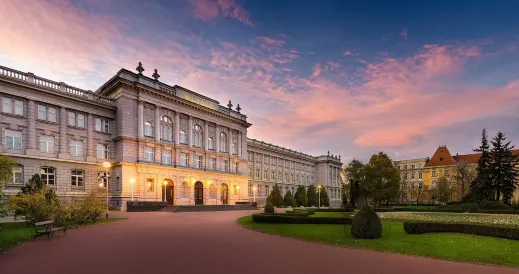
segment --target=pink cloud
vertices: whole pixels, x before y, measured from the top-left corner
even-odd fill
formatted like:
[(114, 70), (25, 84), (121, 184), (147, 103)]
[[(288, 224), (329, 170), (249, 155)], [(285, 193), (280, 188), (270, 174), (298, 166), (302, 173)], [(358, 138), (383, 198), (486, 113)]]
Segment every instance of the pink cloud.
[(355, 56), (359, 54), (353, 52), (349, 50), (345, 50), (347, 51), (344, 51), (343, 56)]
[(254, 25), (250, 19), (249, 12), (234, 0), (189, 0), (190, 4), (194, 7), (194, 16), (200, 19), (208, 21), (216, 18), (220, 16), (232, 18), (237, 20), (247, 25)]
[(260, 37), (256, 37), (256, 41), (257, 39), (262, 45), (269, 46), (281, 46), (287, 43), (284, 42), (286, 41), (280, 40), (278, 40), (263, 36), (258, 36)]

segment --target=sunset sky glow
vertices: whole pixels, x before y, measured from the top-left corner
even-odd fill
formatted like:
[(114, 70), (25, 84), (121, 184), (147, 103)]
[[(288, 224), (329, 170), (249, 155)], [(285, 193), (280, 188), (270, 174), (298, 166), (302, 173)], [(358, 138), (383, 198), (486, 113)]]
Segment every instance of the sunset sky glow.
[(481, 129), (486, 126), (492, 138), (499, 131), (505, 132), (514, 145), (519, 142), (519, 1), (317, 1), (231, 0), (141, 1), (65, 0), (5, 0), (0, 2), (0, 64), (89, 90), (95, 90), (122, 68), (134, 71), (140, 60), (148, 77), (157, 68), (162, 82), (172, 85), (177, 84), (219, 101), (223, 106), (231, 99), (234, 105), (239, 104), (252, 125), (247, 136), (314, 155), (330, 153), (341, 155), (345, 164), (354, 157), (366, 161), (374, 152), (385, 151), (395, 160), (431, 156), (440, 143), (446, 143), (452, 153), (472, 153), (472, 149), (478, 146)]

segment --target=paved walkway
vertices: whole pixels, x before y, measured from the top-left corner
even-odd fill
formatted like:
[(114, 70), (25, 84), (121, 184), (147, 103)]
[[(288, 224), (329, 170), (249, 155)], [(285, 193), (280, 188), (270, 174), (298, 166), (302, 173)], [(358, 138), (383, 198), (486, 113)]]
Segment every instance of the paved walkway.
[(143, 273), (255, 273), (261, 274), (294, 273), (396, 273), (400, 274), (409, 273), (450, 273), (461, 274), (498, 273), (502, 274), (519, 273), (519, 269), (494, 267), (367, 251), (323, 245), (259, 233), (241, 227), (235, 222), (236, 218), (252, 213), (244, 211), (233, 212), (173, 213), (162, 212), (146, 213), (127, 213), (129, 220), (69, 231), (67, 236), (58, 234), (51, 240), (42, 239), (24, 244), (0, 256), (0, 273), (34, 273), (43, 274), (50, 273), (83, 274), (120, 273), (124, 274)]

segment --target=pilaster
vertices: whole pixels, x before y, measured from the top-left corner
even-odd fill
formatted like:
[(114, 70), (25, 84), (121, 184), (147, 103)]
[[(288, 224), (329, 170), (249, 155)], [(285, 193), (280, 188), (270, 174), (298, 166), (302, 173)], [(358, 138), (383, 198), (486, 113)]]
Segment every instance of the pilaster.
[(36, 148), (36, 134), (35, 123), (36, 119), (35, 115), (36, 111), (36, 106), (34, 101), (29, 99), (28, 103), (27, 118), (27, 131), (28, 137), (27, 144), (26, 155), (33, 156), (39, 155), (38, 154), (38, 152)]
[(58, 158), (63, 159), (69, 159), (70, 157), (69, 153), (67, 151), (67, 134), (66, 136), (67, 130), (67, 112), (65, 108), (61, 106), (59, 114), (59, 131), (60, 129), (59, 138), (59, 149)]

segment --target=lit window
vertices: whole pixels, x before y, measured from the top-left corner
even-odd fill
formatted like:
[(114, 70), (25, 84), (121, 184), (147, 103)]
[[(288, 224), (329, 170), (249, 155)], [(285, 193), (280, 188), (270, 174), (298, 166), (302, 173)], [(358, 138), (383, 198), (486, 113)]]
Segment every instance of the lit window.
[(180, 152), (180, 165), (183, 166), (187, 166), (188, 161), (187, 154), (182, 152), (181, 154)]
[(187, 144), (187, 139), (186, 132), (183, 130), (181, 130), (180, 133), (180, 143), (183, 144)]
[(22, 132), (20, 131), (7, 130), (6, 128), (5, 133), (5, 144), (6, 148), (13, 149), (22, 149)]
[(169, 151), (163, 151), (162, 158), (163, 158), (162, 160), (163, 164), (170, 165), (171, 163), (171, 152)]
[(54, 153), (54, 145), (55, 141), (54, 136), (50, 136), (42, 135), (44, 136), (40, 136), (40, 152), (47, 153)]
[(152, 178), (147, 178), (146, 181), (146, 186), (147, 192), (153, 192), (154, 190), (154, 179)]
[(56, 169), (52, 167), (42, 167), (40, 171), (40, 176), (42, 180), (45, 184), (54, 185), (55, 183), (55, 179)]
[(154, 160), (154, 149), (149, 147), (146, 147), (145, 150), (145, 160), (151, 162), (155, 161)]
[(75, 157), (82, 156), (83, 156), (83, 141), (78, 141), (74, 140), (70, 142), (70, 152), (72, 156), (77, 156)]
[(96, 149), (97, 151), (97, 158), (100, 159), (108, 159), (108, 145), (98, 144), (97, 145)]
[(153, 127), (151, 123), (149, 122), (145, 122), (144, 127), (144, 135), (147, 136), (153, 136)]
[(72, 170), (71, 173), (71, 185), (74, 186), (84, 186), (83, 181), (84, 183), (84, 171), (82, 170)]
[(109, 133), (110, 131), (110, 121), (105, 119), (97, 118), (95, 118), (95, 130), (100, 132)]

